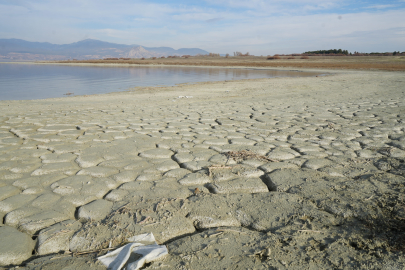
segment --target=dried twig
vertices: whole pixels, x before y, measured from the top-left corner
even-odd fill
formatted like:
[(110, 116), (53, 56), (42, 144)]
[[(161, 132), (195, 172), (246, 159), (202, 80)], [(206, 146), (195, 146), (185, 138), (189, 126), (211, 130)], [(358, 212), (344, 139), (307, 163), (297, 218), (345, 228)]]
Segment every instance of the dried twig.
[(224, 233), (225, 232), (220, 231), (220, 232), (209, 235), (208, 237), (212, 237), (220, 235)]
[(153, 221), (153, 219), (149, 216), (148, 215), (145, 219), (138, 223), (139, 224), (143, 224), (149, 221)]
[(239, 233), (246, 234), (246, 232), (236, 230), (228, 229), (218, 229), (215, 231), (222, 232), (226, 232), (230, 231), (231, 232), (235, 232)]
[(54, 238), (60, 235), (61, 234), (66, 234), (73, 231), (73, 230), (68, 229), (66, 230), (62, 230), (57, 232), (53, 235), (45, 240), (42, 244), (48, 241), (49, 241)]
[(144, 227), (154, 225), (162, 223), (160, 222), (154, 222), (156, 223), (152, 223), (144, 225)]
[(313, 232), (322, 233), (322, 231), (308, 230), (298, 230), (298, 232)]
[(373, 199), (374, 194), (369, 197), (370, 198), (365, 199), (365, 201), (370, 200), (372, 197)]

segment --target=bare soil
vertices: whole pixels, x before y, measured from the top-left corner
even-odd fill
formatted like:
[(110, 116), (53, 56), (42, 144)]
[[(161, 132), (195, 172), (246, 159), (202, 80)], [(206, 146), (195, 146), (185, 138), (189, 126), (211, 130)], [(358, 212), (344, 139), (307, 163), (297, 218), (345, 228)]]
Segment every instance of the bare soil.
[(405, 56), (309, 56), (309, 59), (303, 59), (299, 56), (293, 57), (296, 59), (287, 59), (291, 56), (280, 56), (280, 59), (269, 60), (263, 56), (239, 56), (235, 57), (199, 56), (186, 58), (185, 57), (167, 58), (148, 59), (114, 60), (85, 60), (63, 61), (55, 61), (55, 63), (69, 63), (116, 64), (145, 65), (177, 65), (186, 66), (190, 65), (195, 66), (213, 66), (234, 67), (238, 66), (249, 67), (283, 67), (306, 68), (331, 69), (379, 70), (398, 71), (405, 71)]

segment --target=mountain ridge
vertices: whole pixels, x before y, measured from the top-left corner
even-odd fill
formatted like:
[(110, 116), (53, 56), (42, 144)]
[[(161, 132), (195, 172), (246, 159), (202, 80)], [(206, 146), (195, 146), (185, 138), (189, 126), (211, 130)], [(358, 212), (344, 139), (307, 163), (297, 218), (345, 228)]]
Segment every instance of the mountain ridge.
[[(93, 39), (87, 39), (68, 44), (54, 44), (47, 42), (33, 42), (20, 39), (0, 39), (0, 60), (56, 60), (79, 59), (93, 59), (108, 58), (112, 57), (117, 58), (123, 57), (142, 58), (157, 57), (173, 55), (179, 56), (187, 54), (187, 55), (208, 54), (207, 51), (197, 48), (181, 48), (177, 50), (170, 47), (145, 47), (137, 44), (129, 45), (112, 43)], [(135, 53), (134, 48), (140, 47), (144, 50)], [(130, 54), (132, 50), (132, 57)]]

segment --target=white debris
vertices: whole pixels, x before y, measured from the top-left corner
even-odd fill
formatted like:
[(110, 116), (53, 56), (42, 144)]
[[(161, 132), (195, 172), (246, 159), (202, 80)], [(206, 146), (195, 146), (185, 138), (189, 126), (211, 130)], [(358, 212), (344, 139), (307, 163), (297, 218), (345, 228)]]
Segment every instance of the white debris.
[[(168, 254), (166, 246), (157, 244), (154, 237), (152, 233), (146, 233), (129, 238), (128, 241), (132, 242), (107, 254), (98, 258), (108, 269), (119, 270), (127, 264), (126, 270), (136, 270), (141, 268), (145, 264), (162, 258)], [(132, 252), (133, 253), (143, 256), (139, 259), (134, 261), (128, 261)]]

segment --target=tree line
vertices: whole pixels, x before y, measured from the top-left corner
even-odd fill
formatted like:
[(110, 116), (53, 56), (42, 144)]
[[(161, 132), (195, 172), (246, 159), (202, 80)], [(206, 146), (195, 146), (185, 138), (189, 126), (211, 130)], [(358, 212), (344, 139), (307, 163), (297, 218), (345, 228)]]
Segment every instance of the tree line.
[(310, 51), (308, 51), (303, 54), (343, 54), (347, 55), (349, 54), (348, 50), (336, 49), (332, 49), (328, 50), (324, 50)]

